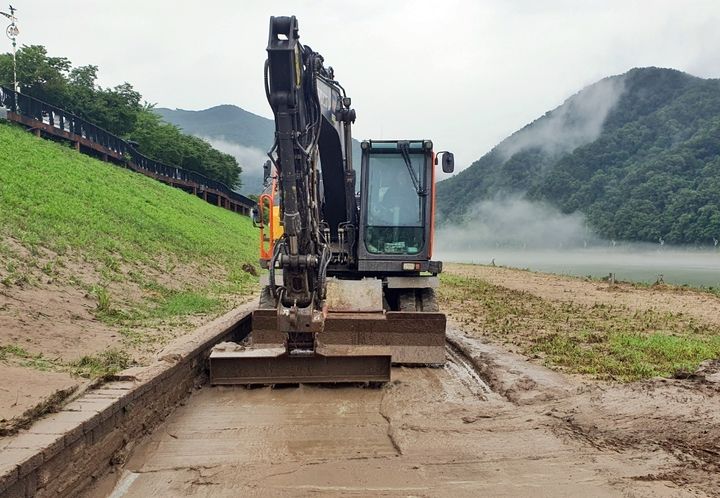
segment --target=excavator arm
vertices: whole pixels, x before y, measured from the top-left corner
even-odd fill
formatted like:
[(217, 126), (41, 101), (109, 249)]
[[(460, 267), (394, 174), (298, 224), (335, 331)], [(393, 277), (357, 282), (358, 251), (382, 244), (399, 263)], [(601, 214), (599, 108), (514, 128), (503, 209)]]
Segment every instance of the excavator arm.
[(284, 232), (278, 241), (269, 264), (270, 291), (277, 304), (278, 329), (287, 334), (286, 347), (289, 353), (314, 352), (316, 334), (322, 331), (326, 314), (324, 306), (327, 270), (329, 263), (351, 259), (355, 231), (344, 228), (357, 225), (357, 208), (355, 198), (355, 173), (352, 166), (351, 126), (355, 119), (355, 111), (350, 108), (351, 102), (341, 85), (335, 81), (332, 68), (325, 68), (322, 55), (299, 43), (297, 18), (293, 17), (271, 17), (265, 71), (265, 84), (268, 101), (274, 113), (276, 128), (275, 143), (269, 154), (277, 173), (280, 209)]

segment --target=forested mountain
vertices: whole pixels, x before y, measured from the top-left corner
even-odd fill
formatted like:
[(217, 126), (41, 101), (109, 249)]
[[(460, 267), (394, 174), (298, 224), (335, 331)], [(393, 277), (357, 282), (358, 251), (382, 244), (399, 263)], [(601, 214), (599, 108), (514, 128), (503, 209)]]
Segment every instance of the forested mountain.
[(243, 170), (241, 191), (245, 194), (259, 194), (263, 187), (263, 165), (267, 159), (266, 153), (272, 145), (274, 138), (274, 121), (249, 112), (235, 105), (220, 105), (199, 111), (190, 110), (159, 108), (154, 110), (163, 120), (180, 128), (184, 132), (208, 141), (215, 147), (235, 157)]
[(601, 236), (616, 239), (658, 242), (659, 238), (671, 243), (711, 243), (720, 237), (720, 80), (698, 78), (672, 69), (638, 68), (621, 75), (606, 78), (582, 90), (561, 105), (507, 138), (468, 168), (438, 185), (438, 208), (442, 216), (451, 221), (471, 223), (469, 209), (479, 201), (521, 195), (532, 201), (545, 201), (566, 213), (583, 212), (591, 229)]

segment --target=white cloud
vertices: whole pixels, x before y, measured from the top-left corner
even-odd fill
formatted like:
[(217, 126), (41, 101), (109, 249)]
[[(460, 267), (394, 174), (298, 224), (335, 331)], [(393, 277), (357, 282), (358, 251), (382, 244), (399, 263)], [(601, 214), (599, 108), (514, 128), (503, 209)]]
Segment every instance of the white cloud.
[(516, 153), (529, 148), (541, 148), (546, 154), (555, 155), (569, 152), (578, 147), (593, 141), (600, 135), (606, 117), (619, 100), (625, 89), (624, 77), (616, 77), (604, 79), (568, 99), (561, 108), (555, 109), (536, 122), (530, 127), (522, 129), (503, 142), (498, 151), (506, 160)]
[(207, 3), (187, 0), (100, 2), (93, 0), (68, 0), (61, 2), (16, 0), (21, 31), (20, 43), (45, 44), (53, 55), (67, 56), (76, 64), (99, 64), (102, 85), (113, 85), (126, 80), (132, 82), (148, 100), (170, 108), (201, 109), (224, 103), (236, 104), (256, 114), (271, 116), (264, 95), (262, 74), (270, 15), (298, 15), (302, 41), (322, 53), (352, 97), (359, 117), (354, 130), (357, 138), (431, 138), (439, 148), (456, 151), (458, 170), (470, 164), (507, 136), (552, 108), (583, 87), (608, 75), (622, 73), (635, 66), (675, 67), (705, 77), (720, 77), (720, 28), (720, 3), (716, 0), (668, 0), (638, 1), (614, 0), (482, 1), (317, 1), (303, 0), (245, 1), (215, 0)]
[(215, 137), (199, 136), (203, 139), (219, 150), (235, 157), (242, 169), (241, 179), (243, 183), (241, 191), (248, 193), (258, 193), (262, 190), (263, 176), (263, 165), (268, 159), (267, 154), (259, 148), (243, 146), (229, 141), (222, 137)]
[(479, 202), (470, 208), (465, 216), (465, 222), (458, 225), (447, 225), (438, 228), (435, 238), (439, 252), (453, 252), (497, 247), (531, 249), (579, 246), (595, 242), (598, 238), (587, 228), (584, 216), (579, 212), (567, 215), (553, 207), (544, 203), (529, 201), (519, 194)]

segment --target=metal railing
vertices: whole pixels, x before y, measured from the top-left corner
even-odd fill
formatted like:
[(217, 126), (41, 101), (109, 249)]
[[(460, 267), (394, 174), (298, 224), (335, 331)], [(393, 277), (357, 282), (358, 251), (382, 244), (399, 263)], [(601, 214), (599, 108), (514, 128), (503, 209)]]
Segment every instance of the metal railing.
[(43, 130), (64, 138), (69, 134), (79, 137), (99, 146), (119, 160), (129, 160), (136, 168), (170, 180), (177, 180), (193, 184), (199, 192), (210, 190), (221, 194), (234, 203), (250, 210), (256, 203), (247, 197), (236, 192), (223, 183), (207, 177), (197, 172), (161, 163), (140, 153), (127, 141), (67, 111), (30, 96), (0, 86), (0, 105), (16, 115), (44, 124)]

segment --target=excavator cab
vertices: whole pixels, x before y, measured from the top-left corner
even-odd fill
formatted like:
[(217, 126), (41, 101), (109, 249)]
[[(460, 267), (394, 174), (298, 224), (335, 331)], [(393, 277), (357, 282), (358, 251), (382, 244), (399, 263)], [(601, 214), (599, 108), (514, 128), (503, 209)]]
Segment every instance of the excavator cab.
[(358, 252), (358, 271), (407, 274), (423, 272), (438, 273), (441, 269), (441, 263), (431, 261), (432, 251), (434, 208), (434, 172), (435, 156), (432, 142), (428, 140), (370, 141), (361, 142), (361, 163), (360, 230)]

